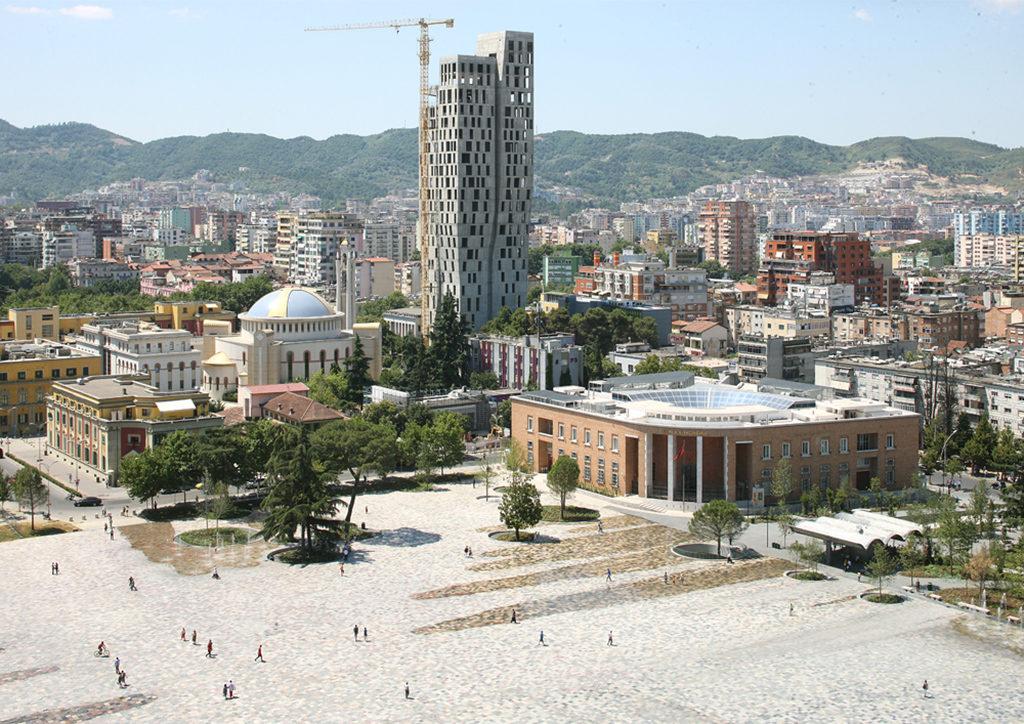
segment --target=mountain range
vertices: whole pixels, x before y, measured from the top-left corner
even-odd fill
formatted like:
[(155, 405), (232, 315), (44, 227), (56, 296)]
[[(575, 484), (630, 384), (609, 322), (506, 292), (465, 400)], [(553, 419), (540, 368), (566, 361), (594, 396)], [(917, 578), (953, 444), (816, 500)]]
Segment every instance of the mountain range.
[[(17, 198), (27, 200), (57, 196), (137, 177), (153, 180), (186, 179), (200, 169), (211, 170), (219, 181), (240, 182), (253, 191), (282, 191), (315, 193), (333, 204), (345, 198), (369, 198), (416, 186), (417, 152), (416, 129), (394, 129), (368, 136), (336, 135), (320, 141), (307, 137), (283, 139), (261, 134), (235, 133), (172, 137), (141, 143), (89, 124), (71, 123), (20, 128), (0, 119), (0, 194), (16, 193)], [(1011, 195), (1024, 191), (1024, 148), (1009, 149), (964, 138), (952, 137), (913, 139), (902, 137), (873, 138), (847, 146), (828, 145), (798, 136), (745, 139), (680, 132), (645, 134), (600, 135), (560, 131), (536, 135), (535, 172), (538, 189), (567, 186), (597, 204), (681, 195), (705, 184), (727, 182), (759, 170), (778, 177), (844, 172), (864, 163), (899, 159), (908, 167), (921, 167), (954, 183), (1002, 187)]]

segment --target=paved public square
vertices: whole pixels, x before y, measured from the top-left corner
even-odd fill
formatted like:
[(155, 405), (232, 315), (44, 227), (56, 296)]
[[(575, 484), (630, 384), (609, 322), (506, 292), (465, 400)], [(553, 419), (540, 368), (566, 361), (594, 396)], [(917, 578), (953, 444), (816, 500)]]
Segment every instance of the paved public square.
[[(497, 499), (481, 501), (482, 486), (455, 485), (437, 492), (404, 492), (362, 497), (355, 519), (382, 533), (357, 545), (342, 577), (336, 565), (291, 566), (263, 560), (264, 550), (168, 554), (168, 537), (200, 522), (173, 523), (174, 530), (130, 529), (109, 539), (94, 519), (81, 532), (0, 544), (0, 598), (5, 606), (0, 638), (0, 721), (81, 720), (97, 714), (107, 721), (574, 721), (1024, 721), (1019, 685), (1024, 669), (1024, 635), (920, 599), (885, 607), (857, 599), (867, 586), (847, 578), (821, 583), (799, 582), (779, 575), (789, 564), (771, 558), (727, 564), (680, 559), (668, 549), (687, 534), (606, 508), (603, 534), (592, 524), (543, 524), (539, 529), (560, 543), (518, 545), (494, 541), (486, 534), (498, 528)], [(112, 666), (119, 655), (131, 687), (120, 691)], [(237, 685), (238, 700), (224, 701), (221, 686), (230, 679)], [(181, 628), (198, 633), (198, 646), (178, 640)], [(100, 639), (111, 648), (111, 659), (93, 657)], [(370, 640), (353, 641), (352, 626), (367, 627)], [(934, 697), (924, 700), (920, 686), (927, 677)], [(141, 525), (138, 519), (114, 517), (116, 525)], [(207, 639), (213, 639), (215, 659), (204, 657)], [(50, 561), (60, 562), (60, 576), (50, 575)], [(261, 643), (266, 664), (252, 661)], [(128, 592), (128, 576), (135, 577), (139, 591)], [(207, 573), (214, 564), (222, 576), (218, 582)], [(506, 622), (515, 606), (520, 624)]]

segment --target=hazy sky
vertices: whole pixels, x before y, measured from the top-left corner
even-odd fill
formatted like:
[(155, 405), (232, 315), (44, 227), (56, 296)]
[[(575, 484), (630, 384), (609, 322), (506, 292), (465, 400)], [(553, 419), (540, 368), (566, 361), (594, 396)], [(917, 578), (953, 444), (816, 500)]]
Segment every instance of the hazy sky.
[(434, 30), (432, 72), (440, 55), (474, 52), (476, 33), (505, 29), (533, 31), (536, 45), (536, 118), (538, 132), (562, 129), (608, 133), (679, 130), (744, 137), (795, 134), (842, 145), (878, 135), (965, 136), (1009, 146), (1024, 146), (1024, 0), (837, 1), (771, 1), (507, 0), (390, 2), (333, 0), (65, 0), (0, 0), (0, 117), (20, 126), (75, 120), (92, 123), (138, 140), (229, 130), (321, 138), (338, 133), (373, 133), (392, 127), (415, 126), (418, 81), (416, 30), (367, 30), (338, 33), (303, 33), (303, 27), (416, 17), (455, 17), (455, 28)]

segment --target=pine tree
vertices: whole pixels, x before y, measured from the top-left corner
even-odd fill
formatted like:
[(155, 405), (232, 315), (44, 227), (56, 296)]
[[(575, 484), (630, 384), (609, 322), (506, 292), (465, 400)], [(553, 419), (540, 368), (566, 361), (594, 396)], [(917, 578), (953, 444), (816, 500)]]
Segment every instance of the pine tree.
[(365, 354), (360, 337), (355, 334), (352, 353), (345, 361), (347, 390), (349, 401), (361, 405), (363, 401), (364, 391), (371, 386), (372, 382), (369, 372), (369, 360)]
[(469, 356), (468, 333), (468, 326), (459, 312), (455, 299), (450, 293), (446, 293), (430, 333), (431, 348), (430, 353), (433, 360), (433, 379), (437, 386), (443, 389), (450, 389), (464, 385), (467, 381)]

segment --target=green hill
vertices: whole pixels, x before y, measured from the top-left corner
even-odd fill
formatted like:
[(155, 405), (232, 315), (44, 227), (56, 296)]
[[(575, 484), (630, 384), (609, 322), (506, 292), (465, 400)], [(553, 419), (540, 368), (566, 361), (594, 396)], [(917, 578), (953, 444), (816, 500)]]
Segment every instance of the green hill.
[[(203, 137), (181, 136), (140, 143), (88, 124), (72, 123), (20, 129), (0, 119), (0, 193), (16, 192), (21, 199), (57, 196), (136, 177), (154, 180), (186, 179), (200, 169), (212, 171), (220, 181), (239, 181), (255, 191), (283, 190), (312, 192), (333, 203), (348, 197), (372, 197), (416, 186), (416, 130), (394, 129), (370, 136), (338, 135), (319, 141), (306, 137), (282, 139), (260, 134), (222, 133)], [(1002, 185), (1014, 194), (1024, 189), (1024, 149), (1008, 149), (963, 138), (875, 138), (844, 147), (824, 144), (793, 135), (751, 140), (678, 132), (650, 134), (594, 135), (560, 130), (536, 138), (536, 176), (539, 188), (571, 187), (599, 202), (614, 202), (683, 194), (707, 183), (726, 182), (758, 170), (781, 177), (843, 171), (859, 163), (899, 158), (943, 176)]]

